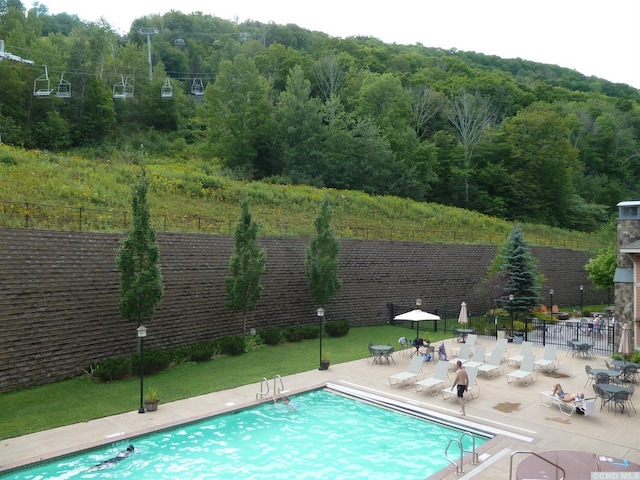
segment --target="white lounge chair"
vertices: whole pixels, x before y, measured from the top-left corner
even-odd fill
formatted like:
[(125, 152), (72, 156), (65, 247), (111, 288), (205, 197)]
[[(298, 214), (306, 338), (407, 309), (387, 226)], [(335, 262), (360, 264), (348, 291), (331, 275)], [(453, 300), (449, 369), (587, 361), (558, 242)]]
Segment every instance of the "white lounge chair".
[(471, 344), (465, 343), (466, 344), (461, 344), (461, 346), (456, 357), (449, 359), (449, 363), (451, 368), (455, 368), (458, 360), (462, 362), (468, 361), (471, 356)]
[(446, 387), (450, 380), (448, 376), (449, 362), (440, 360), (437, 364), (435, 371), (432, 377), (417, 381), (416, 381), (414, 385), (418, 393), (426, 389), (430, 390), (432, 395), (436, 395), (440, 390), (440, 389)]
[(536, 381), (537, 375), (534, 369), (534, 358), (532, 354), (524, 354), (519, 370), (511, 372), (506, 374), (507, 383), (511, 383), (515, 380), (519, 380), (526, 386)]
[(479, 345), (475, 348), (473, 356), (471, 360), (463, 361), (464, 368), (478, 368), (479, 366), (484, 364), (485, 354), (485, 348), (483, 345)]
[(485, 352), (485, 359), (487, 362), (492, 352), (496, 350), (502, 351), (501, 352), (500, 362), (506, 362), (507, 358), (506, 354), (508, 345), (508, 341), (505, 337), (504, 339), (498, 339), (494, 348), (491, 352)]
[(572, 416), (575, 411), (579, 408), (583, 408), (585, 416), (590, 416), (595, 415), (595, 398), (583, 399), (567, 402), (554, 395), (547, 391), (545, 392), (539, 392), (540, 403), (549, 408), (553, 407), (554, 405), (558, 407), (561, 413), (568, 416)]
[(508, 365), (517, 365), (522, 362), (523, 358), (526, 354), (532, 354), (532, 348), (534, 343), (526, 341), (522, 343), (519, 355), (516, 355), (508, 358), (507, 361)]
[[(469, 345), (469, 349), (472, 350), (475, 345), (475, 343), (477, 339), (477, 334), (468, 334), (465, 341), (462, 345)], [(456, 348), (452, 348), (452, 355), (458, 355), (460, 349)]]
[(534, 368), (547, 368), (547, 372), (552, 372), (556, 370), (559, 366), (559, 362), (556, 356), (557, 349), (557, 345), (546, 345), (545, 348), (543, 358), (539, 359), (534, 362)]
[(422, 374), (422, 369), (423, 357), (419, 355), (416, 355), (412, 357), (407, 371), (396, 374), (390, 376), (389, 379), (391, 385), (395, 385), (401, 383), (406, 387), (408, 387), (410, 382), (414, 380)]
[[(464, 368), (467, 372), (469, 384), (467, 391), (464, 394), (465, 402), (469, 395), (471, 399), (479, 397), (479, 386), (477, 383), (477, 369), (472, 367), (470, 368)], [(443, 399), (446, 400), (453, 395), (457, 396), (457, 386), (452, 386), (442, 390)]]
[(491, 353), (488, 362), (483, 364), (478, 367), (478, 371), (486, 373), (489, 379), (502, 374), (504, 370), (504, 367), (501, 360), (503, 353), (502, 351), (494, 349)]

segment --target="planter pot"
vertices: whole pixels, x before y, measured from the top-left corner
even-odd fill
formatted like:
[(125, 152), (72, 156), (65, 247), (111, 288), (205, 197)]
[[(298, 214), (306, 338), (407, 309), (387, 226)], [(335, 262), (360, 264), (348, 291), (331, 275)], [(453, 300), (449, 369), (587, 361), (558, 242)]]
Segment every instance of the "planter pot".
[(320, 363), (320, 369), (323, 370), (328, 370), (330, 365), (330, 361), (328, 360), (322, 360)]
[(152, 411), (156, 411), (158, 408), (159, 402), (151, 403), (149, 403), (145, 402), (145, 411), (149, 412)]

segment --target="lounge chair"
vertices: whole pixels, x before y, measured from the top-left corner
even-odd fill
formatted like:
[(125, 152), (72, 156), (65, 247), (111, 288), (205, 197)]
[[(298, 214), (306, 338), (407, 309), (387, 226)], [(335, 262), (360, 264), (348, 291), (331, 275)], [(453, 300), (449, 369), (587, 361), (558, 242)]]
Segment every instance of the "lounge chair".
[(453, 358), (449, 358), (449, 363), (451, 368), (455, 368), (458, 360), (462, 362), (468, 361), (471, 356), (471, 344), (467, 343), (462, 344), (458, 352), (458, 356)]
[(565, 402), (565, 401), (547, 391), (548, 392), (539, 392), (540, 401), (545, 406), (549, 408), (553, 407), (554, 405), (558, 407), (561, 413), (568, 416), (572, 416), (578, 408), (583, 408), (585, 415), (595, 415), (595, 398), (577, 400), (569, 402)]
[[(475, 345), (475, 343), (477, 339), (477, 334), (468, 334), (465, 341), (462, 345), (468, 345), (471, 350)], [(452, 349), (452, 353), (454, 356), (458, 354), (459, 349), (453, 348)]]
[[(471, 399), (479, 397), (479, 386), (476, 381), (477, 375), (477, 369), (472, 367), (470, 368), (466, 368), (468, 377), (469, 385), (467, 390), (464, 394), (465, 402), (467, 398), (467, 393), (471, 398)], [(451, 396), (454, 395), (457, 397), (457, 386), (452, 386), (442, 390), (443, 399), (446, 400)]]
[(442, 360), (437, 363), (435, 371), (432, 377), (417, 381), (416, 381), (414, 385), (418, 393), (425, 389), (429, 389), (432, 395), (435, 395), (449, 383), (448, 371), (449, 365), (447, 361), (442, 361)]
[(536, 373), (534, 369), (534, 358), (532, 354), (524, 354), (519, 370), (512, 372), (506, 374), (507, 383), (511, 383), (515, 380), (519, 380), (526, 386), (536, 381), (537, 377)]
[(547, 368), (547, 372), (551, 373), (556, 370), (559, 366), (559, 362), (556, 356), (557, 349), (557, 345), (546, 345), (545, 348), (543, 358), (539, 359), (534, 362), (534, 368)]
[(416, 355), (412, 357), (407, 371), (392, 375), (389, 378), (390, 383), (392, 386), (401, 383), (406, 387), (408, 387), (410, 382), (422, 375), (422, 369), (423, 357), (419, 355)]
[(473, 356), (471, 360), (463, 361), (464, 368), (478, 368), (479, 366), (484, 364), (485, 352), (485, 347), (482, 345), (478, 345), (475, 349)]
[(491, 353), (488, 361), (478, 367), (478, 371), (486, 373), (489, 379), (491, 379), (498, 375), (502, 374), (504, 370), (501, 360), (503, 353), (499, 350), (494, 349)]
[(487, 362), (489, 358), (493, 351), (497, 350), (501, 351), (500, 362), (504, 362), (507, 361), (506, 353), (508, 345), (508, 341), (505, 337), (497, 340), (494, 349), (490, 352), (485, 352), (485, 359)]
[(521, 363), (525, 355), (532, 354), (532, 350), (533, 344), (532, 342), (524, 341), (521, 346), (519, 355), (516, 355), (508, 358), (507, 361), (508, 365), (517, 365)]

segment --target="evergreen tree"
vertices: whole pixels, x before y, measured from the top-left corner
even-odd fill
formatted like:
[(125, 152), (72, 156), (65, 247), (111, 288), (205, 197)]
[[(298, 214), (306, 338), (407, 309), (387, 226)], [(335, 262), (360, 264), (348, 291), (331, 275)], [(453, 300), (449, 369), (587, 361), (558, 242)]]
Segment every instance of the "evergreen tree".
[(261, 277), (265, 269), (266, 255), (256, 242), (258, 226), (252, 219), (246, 199), (241, 202), (241, 213), (234, 235), (234, 251), (230, 260), (230, 269), (231, 275), (227, 276), (225, 280), (227, 295), (226, 306), (232, 310), (243, 314), (243, 334), (246, 334), (246, 312), (255, 310), (257, 303), (261, 297), (263, 288), (260, 282)]
[[(525, 314), (531, 309), (539, 306), (541, 285), (543, 279), (537, 268), (537, 262), (531, 254), (530, 248), (523, 236), (521, 227), (517, 224), (512, 230), (509, 238), (499, 253), (501, 260), (501, 270), (507, 277), (504, 293), (501, 299), (503, 305), (515, 315), (520, 314)], [(513, 300), (510, 300), (510, 295), (513, 295)]]
[(305, 265), (309, 289), (312, 299), (318, 304), (323, 305), (332, 299), (342, 286), (342, 282), (338, 276), (338, 264), (339, 242), (330, 226), (331, 216), (331, 211), (328, 197), (325, 197), (319, 214), (315, 221), (315, 233), (307, 247)]
[(132, 190), (132, 212), (133, 222), (126, 238), (122, 241), (117, 253), (117, 268), (121, 271), (120, 286), (120, 297), (119, 308), (123, 317), (140, 325), (152, 319), (157, 305), (163, 297), (163, 288), (160, 261), (160, 254), (155, 231), (150, 224), (150, 211), (146, 196), (149, 182), (143, 168), (139, 178)]

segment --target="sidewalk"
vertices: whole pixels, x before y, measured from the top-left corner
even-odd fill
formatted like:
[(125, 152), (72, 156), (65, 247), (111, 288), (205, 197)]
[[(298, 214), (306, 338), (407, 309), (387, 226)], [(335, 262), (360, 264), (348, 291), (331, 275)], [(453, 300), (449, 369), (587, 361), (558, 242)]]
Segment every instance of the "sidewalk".
[[(518, 382), (508, 384), (504, 375), (490, 380), (484, 374), (478, 377), (479, 397), (467, 402), (465, 420), (514, 434), (498, 436), (483, 448), (480, 465), (464, 464), (464, 474), (456, 476), (453, 467), (432, 478), (508, 479), (511, 452), (522, 450), (540, 452), (551, 450), (577, 450), (624, 459), (640, 464), (640, 444), (637, 440), (640, 413), (622, 414), (599, 410), (599, 401), (596, 416), (562, 415), (557, 407), (547, 408), (540, 403), (538, 392), (550, 391), (553, 384), (559, 382), (568, 392), (583, 391), (587, 397), (594, 397), (592, 386), (586, 386), (585, 364), (597, 368), (604, 367), (604, 356), (589, 360), (570, 357), (565, 350), (558, 350), (559, 370), (552, 375), (538, 370), (537, 382), (525, 387)], [(144, 434), (149, 432), (255, 404), (260, 385), (258, 381), (250, 385), (161, 405), (158, 411), (141, 415), (136, 411), (0, 441), (0, 471)], [(410, 358), (410, 349), (394, 353), (395, 364), (371, 364), (365, 359), (331, 366), (327, 371), (312, 370), (282, 378), (286, 389), (292, 394), (321, 386), (331, 382), (431, 410), (436, 414), (460, 418), (455, 398), (444, 401), (441, 395), (432, 396), (425, 392), (417, 393), (415, 389), (389, 385), (389, 375), (407, 370)], [(479, 337), (477, 341), (490, 351), (496, 343), (494, 339)], [(425, 362), (422, 367), (427, 377), (434, 374), (435, 362)], [(509, 344), (508, 355), (518, 355), (520, 345)], [(543, 348), (533, 347), (536, 360), (543, 357)], [(454, 340), (447, 340), (447, 351), (458, 347)], [(514, 457), (514, 465), (525, 459), (525, 454)], [(505, 365), (505, 374), (517, 368)]]

